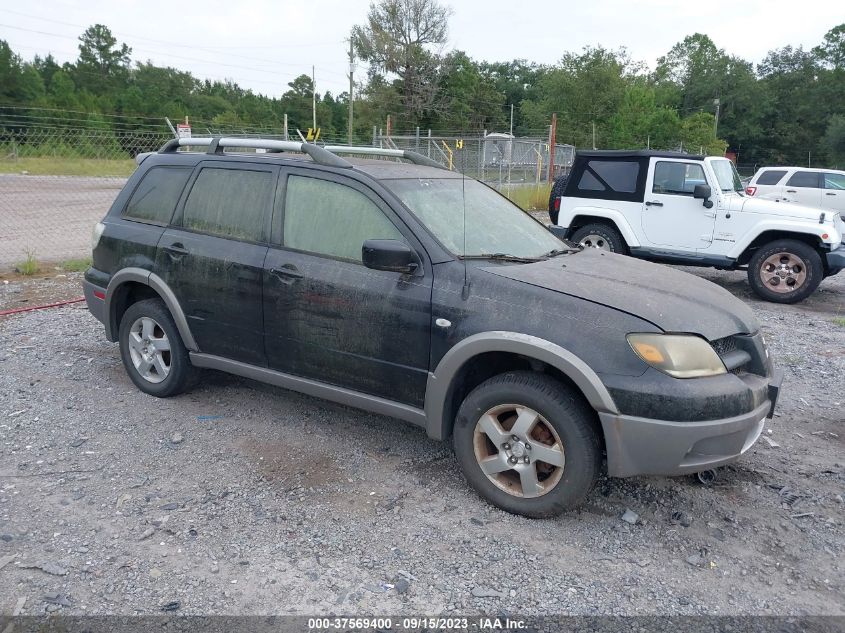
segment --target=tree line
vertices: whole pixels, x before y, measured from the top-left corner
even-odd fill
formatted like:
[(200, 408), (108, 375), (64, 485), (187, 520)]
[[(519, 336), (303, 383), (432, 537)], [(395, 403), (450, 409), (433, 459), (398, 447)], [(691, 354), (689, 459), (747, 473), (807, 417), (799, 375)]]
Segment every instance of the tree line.
[[(476, 61), (460, 50), (445, 51), (451, 10), (435, 0), (382, 0), (372, 4), (366, 22), (354, 27), (350, 35), (356, 57), (368, 63), (367, 75), (355, 86), (353, 136), (356, 142), (368, 142), (374, 125), (383, 129), (389, 114), (394, 132), (418, 128), (469, 134), (513, 129), (515, 135), (546, 135), (552, 113), (557, 113), (557, 140), (578, 147), (684, 149), (711, 153), (736, 152), (741, 163), (845, 165), (845, 23), (830, 29), (818, 45), (809, 50), (789, 45), (771, 51), (756, 64), (727, 53), (704, 34), (690, 34), (657, 60), (653, 70), (632, 58), (625, 49), (612, 50), (599, 46), (563, 53), (558, 64), (544, 65), (521, 59), (502, 62)], [(292, 130), (312, 126), (312, 78), (304, 73), (289, 83), (281, 97), (269, 97), (244, 88), (232, 81), (212, 81), (175, 68), (132, 61), (132, 49), (98, 23), (80, 35), (78, 59), (60, 65), (50, 54), (26, 60), (0, 39), (0, 133), (6, 135), (49, 119), (50, 125), (71, 127), (83, 124), (118, 130), (142, 129), (166, 116), (179, 121), (186, 115), (212, 130), (279, 130), (286, 113)], [(348, 92), (317, 94), (317, 122), (324, 136), (337, 140), (347, 137)]]

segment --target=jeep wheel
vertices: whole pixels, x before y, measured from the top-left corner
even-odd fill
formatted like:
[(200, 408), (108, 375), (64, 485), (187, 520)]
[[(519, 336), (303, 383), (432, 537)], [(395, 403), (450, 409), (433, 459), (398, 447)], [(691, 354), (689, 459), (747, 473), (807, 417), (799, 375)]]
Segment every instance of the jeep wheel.
[(125, 368), (131, 380), (143, 392), (158, 397), (168, 397), (184, 392), (189, 386), (195, 372), (172, 317), (161, 300), (149, 299), (132, 304), (125, 312), (120, 322), (119, 335), (120, 351)]
[(793, 303), (801, 301), (814, 292), (823, 278), (824, 272), (820, 256), (812, 247), (800, 241), (786, 239), (774, 241), (759, 248), (749, 261), (748, 270), (749, 283), (756, 294), (765, 300), (778, 303)]
[(534, 518), (555, 516), (579, 504), (593, 488), (598, 476), (601, 463), (601, 449), (592, 409), (566, 386), (545, 375), (526, 370), (499, 375), (484, 382), (470, 393), (460, 407), (455, 424), (453, 441), (458, 460), (468, 482), (484, 499), (506, 511)]
[(625, 244), (623, 238), (615, 228), (605, 224), (594, 223), (582, 227), (575, 231), (570, 240), (585, 248), (595, 248), (612, 252), (621, 253), (625, 254)]

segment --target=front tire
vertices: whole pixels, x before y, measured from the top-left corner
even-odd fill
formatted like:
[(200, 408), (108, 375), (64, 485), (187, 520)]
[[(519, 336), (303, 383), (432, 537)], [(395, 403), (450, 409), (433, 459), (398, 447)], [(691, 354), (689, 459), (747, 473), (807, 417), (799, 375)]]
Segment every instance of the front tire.
[(157, 299), (147, 299), (133, 304), (126, 310), (120, 322), (119, 335), (120, 350), (124, 366), (132, 382), (144, 393), (161, 398), (177, 395), (188, 389), (192, 382), (196, 371), (190, 363), (188, 352), (183, 343), (171, 314), (163, 302)]
[(545, 375), (529, 371), (515, 371), (493, 377), (475, 388), (462, 403), (456, 418), (453, 440), (456, 456), (468, 482), (485, 500), (506, 511), (532, 518), (553, 517), (578, 505), (591, 491), (599, 475), (601, 464), (601, 444), (594, 413), (578, 394), (565, 385)]
[(759, 248), (750, 259), (748, 266), (748, 280), (754, 292), (763, 299), (771, 302), (789, 304), (801, 301), (814, 292), (824, 277), (824, 270), (820, 256), (817, 251), (810, 246), (797, 240), (784, 239), (773, 241)]
[(593, 223), (584, 226), (575, 231), (571, 237), (571, 241), (578, 244), (584, 248), (595, 248), (607, 251), (624, 254), (626, 251), (626, 246), (624, 240), (618, 231), (613, 227), (606, 224), (598, 223)]

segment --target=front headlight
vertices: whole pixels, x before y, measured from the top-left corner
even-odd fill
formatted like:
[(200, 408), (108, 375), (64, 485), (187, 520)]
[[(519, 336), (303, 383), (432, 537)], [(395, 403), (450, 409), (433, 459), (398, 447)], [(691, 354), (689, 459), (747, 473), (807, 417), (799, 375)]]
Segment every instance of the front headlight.
[(657, 334), (646, 333), (640, 334), (635, 333), (627, 335), (627, 340), (637, 355), (649, 365), (675, 378), (690, 378), (720, 375), (726, 373), (726, 368), (717, 353), (707, 341), (699, 337), (691, 335)]

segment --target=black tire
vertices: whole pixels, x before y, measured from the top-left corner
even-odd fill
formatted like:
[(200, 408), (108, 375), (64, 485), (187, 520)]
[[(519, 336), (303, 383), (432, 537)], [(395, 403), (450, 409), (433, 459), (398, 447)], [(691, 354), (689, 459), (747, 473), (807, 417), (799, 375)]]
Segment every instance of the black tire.
[[(565, 385), (545, 375), (529, 371), (513, 371), (490, 378), (474, 389), (466, 398), (458, 411), (453, 434), (453, 443), (458, 461), (469, 484), (488, 502), (508, 512), (532, 518), (552, 517), (576, 506), (590, 493), (599, 475), (602, 461), (601, 442), (595, 414), (581, 396)], [(536, 477), (548, 477), (540, 483), (548, 489), (533, 497), (522, 496), (522, 478), (515, 469), (489, 476), (482, 469), (479, 460), (506, 460), (516, 458), (516, 441), (505, 445), (512, 451), (496, 448), (496, 455), (486, 454), (494, 445), (487, 433), (475, 432), (479, 422), (488, 412), (501, 408), (505, 410), (501, 415), (508, 416), (507, 410), (509, 406), (526, 407), (541, 415), (531, 432), (545, 434), (552, 447), (558, 442), (565, 460), (561, 469), (553, 469), (541, 460), (531, 462)], [(515, 431), (515, 412), (511, 418), (504, 417), (498, 428), (507, 434)], [(538, 455), (540, 440), (532, 435), (533, 447), (523, 445), (519, 452), (523, 455)], [(546, 424), (553, 428), (558, 438), (553, 438)], [(520, 462), (516, 466), (527, 468)]]
[[(625, 254), (628, 251), (624, 240), (616, 228), (607, 224), (599, 223), (590, 223), (576, 230), (571, 236), (570, 241), (579, 245), (586, 239), (590, 240), (591, 244), (583, 244), (583, 246), (601, 248), (612, 252)], [(593, 240), (588, 239), (592, 236), (596, 236), (601, 239), (598, 243), (592, 245)]]
[[(175, 323), (165, 304), (160, 299), (146, 299), (133, 304), (125, 312), (121, 320), (119, 330), (119, 345), (124, 366), (132, 382), (143, 392), (153, 396), (162, 398), (177, 395), (187, 390), (196, 378), (196, 369), (191, 365), (188, 352), (183, 343)], [(138, 322), (144, 323), (144, 319), (154, 322), (152, 339), (169, 342), (169, 352), (162, 352), (161, 356), (169, 370), (163, 374), (155, 369), (155, 363), (149, 373), (151, 378), (145, 378), (135, 364), (130, 346), (130, 337), (133, 327), (138, 327)], [(151, 356), (155, 356), (155, 351), (151, 351)], [(136, 355), (141, 353), (135, 348)], [(166, 339), (161, 338), (162, 333)]]
[(549, 214), (552, 224), (557, 224), (560, 210), (555, 208), (555, 200), (563, 195), (564, 190), (568, 181), (568, 174), (555, 179), (551, 189), (548, 207)]
[[(807, 244), (798, 240), (782, 239), (765, 244), (754, 253), (748, 264), (748, 281), (755, 293), (763, 299), (775, 303), (789, 304), (801, 301), (814, 292), (824, 277), (824, 270), (820, 256), (817, 251)], [(773, 271), (769, 281), (765, 278), (764, 265), (771, 266), (781, 265), (787, 267), (778, 274)], [(778, 259), (780, 263), (771, 261), (770, 258), (776, 258), (779, 254), (783, 254)]]

